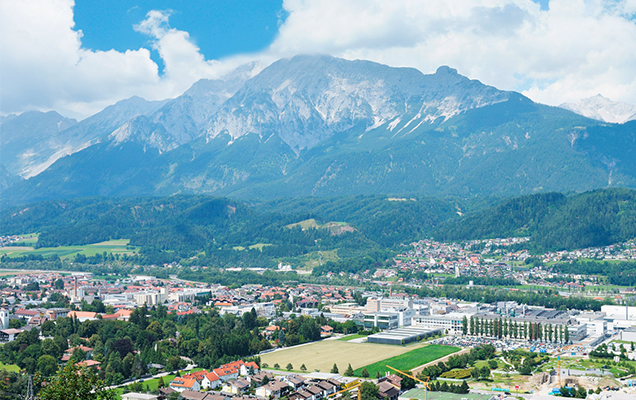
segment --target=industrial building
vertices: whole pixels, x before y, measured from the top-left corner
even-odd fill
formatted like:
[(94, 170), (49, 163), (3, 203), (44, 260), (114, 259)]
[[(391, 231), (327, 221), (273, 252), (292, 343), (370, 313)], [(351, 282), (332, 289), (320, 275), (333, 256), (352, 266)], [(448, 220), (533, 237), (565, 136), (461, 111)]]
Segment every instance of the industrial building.
[(370, 343), (390, 344), (397, 345), (406, 344), (422, 340), (427, 337), (442, 333), (443, 329), (441, 328), (433, 328), (415, 327), (406, 327), (370, 335), (367, 340)]

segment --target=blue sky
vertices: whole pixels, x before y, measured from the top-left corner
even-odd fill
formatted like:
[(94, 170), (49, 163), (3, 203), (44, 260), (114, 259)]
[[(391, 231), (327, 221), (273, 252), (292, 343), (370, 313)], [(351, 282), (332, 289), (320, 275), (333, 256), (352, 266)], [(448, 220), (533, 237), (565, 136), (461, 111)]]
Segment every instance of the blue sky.
[(74, 10), (75, 28), (83, 32), (82, 44), (86, 49), (107, 51), (113, 49), (121, 52), (142, 47), (151, 50), (151, 57), (163, 70), (163, 62), (157, 51), (152, 49), (148, 37), (134, 30), (133, 26), (145, 19), (148, 12), (152, 10), (170, 11), (170, 26), (189, 33), (191, 41), (197, 45), (206, 59), (218, 59), (236, 54), (253, 53), (263, 50), (272, 43), (278, 31), (279, 24), (283, 22), (286, 15), (282, 6), (282, 0), (246, 0), (224, 1), (218, 0), (196, 1), (146, 0), (137, 1), (107, 0), (77, 0)]

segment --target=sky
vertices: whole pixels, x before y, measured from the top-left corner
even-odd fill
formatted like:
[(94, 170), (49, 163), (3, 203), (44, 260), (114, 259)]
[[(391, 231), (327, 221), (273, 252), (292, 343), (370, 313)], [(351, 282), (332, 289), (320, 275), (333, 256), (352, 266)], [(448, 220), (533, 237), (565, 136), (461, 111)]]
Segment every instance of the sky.
[(31, 110), (55, 110), (65, 116), (83, 119), (118, 101), (136, 95), (152, 100), (177, 97), (200, 78), (217, 79), (243, 63), (255, 60), (268, 64), (278, 59), (301, 54), (327, 54), (348, 59), (365, 59), (397, 67), (414, 67), (425, 73), (432, 73), (441, 65), (451, 66), (464, 75), (500, 89), (518, 91), (538, 102), (555, 105), (601, 94), (613, 100), (636, 104), (636, 0), (270, 0), (208, 0), (204, 1), (132, 0), (0, 0), (0, 115)]

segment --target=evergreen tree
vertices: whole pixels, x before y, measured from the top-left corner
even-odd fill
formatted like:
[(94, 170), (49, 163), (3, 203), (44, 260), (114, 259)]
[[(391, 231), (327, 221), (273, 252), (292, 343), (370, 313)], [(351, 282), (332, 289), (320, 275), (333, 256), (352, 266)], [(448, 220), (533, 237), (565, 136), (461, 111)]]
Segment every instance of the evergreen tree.
[(333, 374), (338, 374), (339, 372), (338, 368), (335, 362), (332, 367), (330, 372)]
[[(345, 371), (345, 376), (352, 376), (354, 375), (354, 371), (350, 363)], [(337, 373), (336, 371), (335, 373)], [(334, 365), (335, 367), (335, 364)], [(337, 372), (337, 369), (336, 370)]]
[(360, 400), (377, 400), (379, 393), (378, 387), (374, 384), (372, 382), (366, 381), (361, 384), (361, 385), (359, 389), (360, 391)]

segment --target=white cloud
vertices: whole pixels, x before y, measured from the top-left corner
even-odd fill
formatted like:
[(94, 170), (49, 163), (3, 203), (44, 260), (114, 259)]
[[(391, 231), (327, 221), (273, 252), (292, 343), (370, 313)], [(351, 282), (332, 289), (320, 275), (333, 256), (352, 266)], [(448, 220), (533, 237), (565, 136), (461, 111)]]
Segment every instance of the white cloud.
[(534, 100), (554, 105), (601, 93), (614, 100), (636, 103), (636, 0), (609, 1), (603, 0), (551, 0), (547, 11), (530, 0), (351, 0), (284, 0), (287, 17), (279, 28), (279, 35), (268, 49), (258, 54), (245, 54), (222, 60), (206, 60), (187, 33), (169, 26), (169, 11), (152, 11), (133, 28), (151, 38), (153, 47), (163, 59), (165, 70), (160, 74), (147, 49), (134, 49), (124, 52), (87, 50), (81, 46), (82, 32), (74, 29), (72, 0), (1, 0), (0, 9), (0, 113), (17, 112), (29, 109), (55, 109), (66, 115), (84, 117), (118, 100), (135, 95), (155, 99), (177, 96), (200, 78), (217, 77), (239, 63), (255, 59), (268, 62), (278, 58), (304, 53), (325, 53), (350, 59), (367, 59), (395, 66), (412, 66), (428, 74), (441, 65), (450, 65), (465, 75), (502, 89), (521, 91)]
[(171, 28), (167, 24), (169, 14), (154, 10), (135, 28), (154, 39), (153, 45), (164, 60), (165, 72), (160, 78), (157, 64), (150, 58), (150, 51), (143, 48), (124, 52), (87, 50), (81, 46), (82, 31), (74, 30), (73, 11), (74, 2), (70, 0), (3, 0), (0, 5), (0, 113), (20, 112), (29, 109), (54, 109), (67, 116), (85, 117), (121, 99), (136, 95), (151, 99), (162, 99), (179, 95), (198, 79), (217, 76), (228, 68), (215, 62), (205, 61), (198, 48), (190, 42), (188, 33)]
[(458, 69), (460, 73), (503, 89), (522, 91), (535, 100), (555, 105), (565, 101), (571, 101), (601, 92), (612, 99), (636, 103), (636, 24), (633, 19), (636, 9), (636, 0), (609, 2), (601, 0), (551, 0), (547, 11), (541, 11), (539, 5), (529, 0), (466, 0), (388, 1), (355, 0), (344, 2), (336, 0), (285, 0), (284, 7), (290, 13), (270, 51), (275, 55), (288, 56), (302, 52), (322, 52), (347, 58), (367, 59), (396, 66), (413, 66), (426, 73), (433, 72), (440, 65), (446, 64)]

